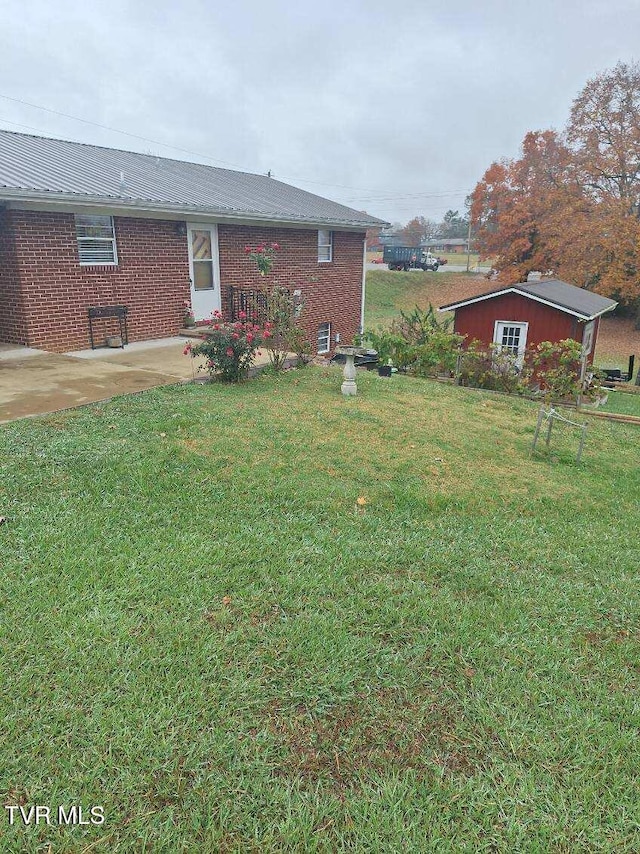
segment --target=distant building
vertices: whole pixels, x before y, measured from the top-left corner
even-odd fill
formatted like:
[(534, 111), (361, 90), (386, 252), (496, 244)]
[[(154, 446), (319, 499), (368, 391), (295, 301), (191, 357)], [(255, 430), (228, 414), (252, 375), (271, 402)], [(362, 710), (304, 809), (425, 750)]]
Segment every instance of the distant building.
[[(435, 238), (424, 241), (423, 246), (428, 249), (433, 250), (450, 253), (459, 254), (467, 253), (468, 249), (468, 242), (467, 238)], [(471, 245), (473, 252), (473, 239)]]

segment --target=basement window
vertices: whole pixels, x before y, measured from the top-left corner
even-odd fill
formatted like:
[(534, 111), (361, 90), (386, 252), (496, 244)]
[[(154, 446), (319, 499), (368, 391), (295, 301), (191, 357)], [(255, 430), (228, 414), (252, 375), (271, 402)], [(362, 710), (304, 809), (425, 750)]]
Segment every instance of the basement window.
[(78, 249), (79, 265), (86, 266), (98, 265), (103, 266), (115, 266), (118, 262), (113, 216), (76, 215), (75, 219)]
[(323, 230), (318, 230), (318, 262), (332, 262), (332, 255), (333, 233), (329, 230)]
[(317, 340), (317, 353), (326, 353), (330, 351), (331, 326), (330, 322), (325, 322), (318, 327)]

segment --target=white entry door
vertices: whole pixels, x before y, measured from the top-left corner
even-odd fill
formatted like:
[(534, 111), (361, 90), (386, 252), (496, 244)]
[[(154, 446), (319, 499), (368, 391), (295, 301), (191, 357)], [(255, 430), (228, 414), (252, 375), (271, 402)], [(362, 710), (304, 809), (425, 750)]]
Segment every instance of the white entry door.
[(520, 367), (523, 362), (527, 339), (528, 323), (524, 322), (504, 321), (496, 321), (494, 327), (494, 343), (498, 344), (502, 350), (512, 353), (516, 358), (516, 362)]
[(220, 278), (219, 265), (217, 225), (190, 223), (188, 227), (189, 258), (191, 285), (191, 303), (196, 321), (209, 318), (212, 312), (221, 308)]

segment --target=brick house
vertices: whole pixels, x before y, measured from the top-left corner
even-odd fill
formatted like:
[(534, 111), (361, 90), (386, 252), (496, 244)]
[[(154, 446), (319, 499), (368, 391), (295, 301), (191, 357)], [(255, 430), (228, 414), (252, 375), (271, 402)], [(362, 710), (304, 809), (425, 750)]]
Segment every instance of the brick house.
[(467, 343), (475, 339), (487, 345), (494, 343), (520, 357), (529, 349), (543, 341), (557, 342), (570, 338), (582, 343), (584, 363), (592, 364), (596, 346), (600, 317), (617, 306), (616, 302), (600, 295), (559, 280), (547, 279), (515, 284), (442, 306), (439, 311), (455, 311), (454, 332), (464, 336)]
[[(300, 321), (315, 352), (330, 352), (338, 341), (348, 343), (361, 328), (364, 300), (365, 230), (385, 223), (373, 217), (267, 177), (135, 153), (0, 130), (0, 341), (61, 352), (89, 347), (88, 308), (122, 304), (128, 307), (129, 341), (174, 336), (183, 325), (185, 302), (190, 301), (197, 319), (205, 319), (216, 309), (230, 318), (232, 288), (251, 291), (265, 284), (244, 252), (245, 246), (276, 242), (280, 245), (271, 279), (299, 294), (304, 304)], [(95, 337), (101, 342), (113, 330), (106, 319)]]
[[(424, 241), (423, 245), (433, 251), (440, 251), (455, 254), (466, 254), (468, 250), (468, 246), (469, 242), (467, 238), (435, 238)], [(472, 243), (472, 251), (474, 251)]]

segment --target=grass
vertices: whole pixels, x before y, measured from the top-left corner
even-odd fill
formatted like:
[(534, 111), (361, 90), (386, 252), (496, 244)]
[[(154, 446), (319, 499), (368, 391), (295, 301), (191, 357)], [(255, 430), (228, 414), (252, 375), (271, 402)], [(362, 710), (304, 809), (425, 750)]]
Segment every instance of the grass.
[(490, 288), (485, 278), (476, 274), (441, 272), (436, 273), (419, 271), (401, 272), (383, 270), (368, 270), (366, 282), (365, 328), (374, 328), (379, 325), (388, 326), (399, 314), (400, 310), (411, 310), (417, 305), (424, 310), (431, 302), (436, 308), (464, 296), (475, 294)]
[(640, 417), (640, 388), (633, 387), (634, 391), (610, 390), (606, 404), (602, 407), (603, 411), (607, 411)]
[(358, 398), (341, 397), (339, 370), (311, 368), (234, 387), (174, 386), (52, 416), (5, 425), (0, 431), (0, 544), (3, 574), (0, 787), (5, 803), (103, 805), (107, 821), (101, 827), (0, 827), (2, 852), (273, 851), (639, 851), (640, 599), (637, 582), (638, 433), (625, 424), (590, 423), (583, 465), (574, 463), (576, 436), (556, 428), (551, 455), (529, 456), (536, 411), (528, 402), (397, 376), (390, 380), (360, 373)]

